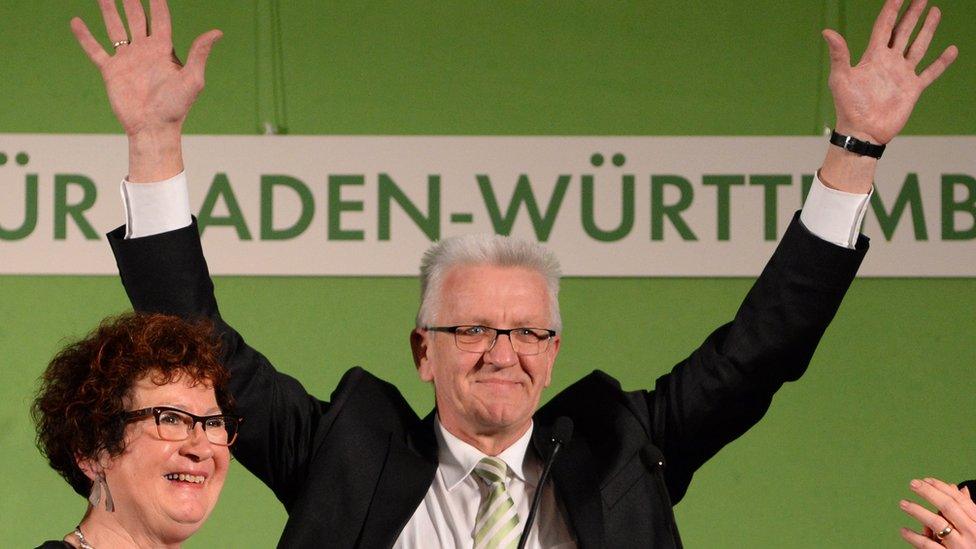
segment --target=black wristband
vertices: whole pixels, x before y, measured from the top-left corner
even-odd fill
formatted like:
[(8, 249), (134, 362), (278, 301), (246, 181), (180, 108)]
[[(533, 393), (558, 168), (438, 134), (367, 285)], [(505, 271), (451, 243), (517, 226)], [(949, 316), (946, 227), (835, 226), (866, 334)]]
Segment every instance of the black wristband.
[(853, 153), (864, 156), (880, 159), (885, 149), (886, 145), (879, 145), (857, 139), (853, 137), (840, 134), (835, 130), (833, 130), (830, 139), (830, 143)]

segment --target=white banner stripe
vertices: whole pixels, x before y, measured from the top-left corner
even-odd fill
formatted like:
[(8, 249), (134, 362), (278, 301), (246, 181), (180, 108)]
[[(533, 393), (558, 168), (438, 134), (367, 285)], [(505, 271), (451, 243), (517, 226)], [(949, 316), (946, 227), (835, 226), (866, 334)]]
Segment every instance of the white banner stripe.
[[(560, 256), (566, 276), (756, 276), (802, 201), (802, 187), (818, 168), (828, 145), (821, 137), (459, 137), (188, 136), (184, 141), (192, 211), (200, 216), (209, 263), (214, 274), (279, 275), (416, 276), (421, 255), (433, 239), (469, 232), (500, 232), (542, 240)], [(8, 161), (0, 166), (0, 274), (115, 274), (116, 268), (102, 234), (123, 223), (117, 185), (126, 172), (126, 142), (123, 136), (0, 134), (0, 151)], [(878, 170), (876, 198), (868, 208), (863, 232), (872, 238), (872, 249), (861, 270), (861, 276), (976, 277), (976, 137), (900, 137), (890, 144)]]

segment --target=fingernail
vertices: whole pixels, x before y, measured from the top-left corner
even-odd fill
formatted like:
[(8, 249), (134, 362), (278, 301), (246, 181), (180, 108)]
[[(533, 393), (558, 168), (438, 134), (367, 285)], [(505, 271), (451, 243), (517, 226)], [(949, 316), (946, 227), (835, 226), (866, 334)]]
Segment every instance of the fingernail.
[(932, 484), (934, 481), (934, 479), (930, 477), (927, 477), (923, 480), (927, 483)]
[(906, 500), (902, 500), (899, 502), (899, 506), (903, 509), (907, 509), (908, 507), (908, 503)]
[(921, 486), (921, 482), (919, 480), (915, 479), (914, 479), (910, 482), (910, 486), (913, 488), (918, 488)]

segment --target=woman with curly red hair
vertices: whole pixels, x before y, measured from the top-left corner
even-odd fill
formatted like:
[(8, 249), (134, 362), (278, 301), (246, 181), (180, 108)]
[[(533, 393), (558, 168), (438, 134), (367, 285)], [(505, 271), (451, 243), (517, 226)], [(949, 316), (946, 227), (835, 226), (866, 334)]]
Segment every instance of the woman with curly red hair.
[(88, 498), (90, 504), (79, 525), (62, 540), (45, 542), (41, 548), (177, 547), (203, 524), (218, 499), (229, 464), (229, 449), (237, 434), (240, 418), (228, 414), (233, 406), (226, 387), (230, 376), (220, 362), (218, 342), (208, 323), (190, 323), (165, 315), (128, 314), (106, 320), (85, 338), (64, 348), (48, 365), (32, 408), (40, 450), (77, 493)]

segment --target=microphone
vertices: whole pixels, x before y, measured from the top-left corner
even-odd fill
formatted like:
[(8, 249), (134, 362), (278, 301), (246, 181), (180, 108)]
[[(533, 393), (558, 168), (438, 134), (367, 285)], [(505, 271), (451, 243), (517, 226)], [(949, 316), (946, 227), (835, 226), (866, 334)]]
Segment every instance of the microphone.
[(549, 475), (556, 456), (559, 451), (564, 445), (569, 443), (572, 437), (574, 426), (573, 422), (569, 417), (561, 416), (555, 420), (551, 439), (553, 446), (552, 450), (544, 465), (530, 509), (530, 510), (517, 546), (518, 549), (524, 549), (526, 543), (539, 506), (541, 502), (541, 497), (545, 483)]

